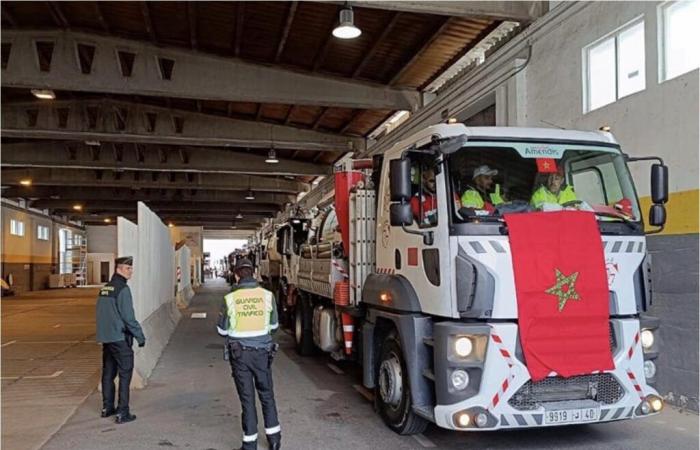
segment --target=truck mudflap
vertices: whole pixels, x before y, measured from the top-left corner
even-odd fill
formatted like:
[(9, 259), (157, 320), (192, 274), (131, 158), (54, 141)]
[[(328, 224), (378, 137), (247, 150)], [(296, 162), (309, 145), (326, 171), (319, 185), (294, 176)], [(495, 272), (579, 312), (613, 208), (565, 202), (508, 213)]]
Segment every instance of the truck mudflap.
[[(646, 383), (643, 370), (644, 358), (640, 341), (640, 328), (638, 319), (612, 319), (611, 324), (611, 346), (613, 350), (614, 370), (563, 378), (552, 374), (544, 380), (534, 383), (531, 379), (518, 348), (518, 329), (516, 324), (506, 323), (489, 324), (490, 332), (483, 363), (483, 372), (475, 395), (459, 402), (445, 405), (439, 404), (434, 408), (435, 423), (441, 427), (454, 430), (475, 431), (594, 423), (646, 417), (661, 412), (663, 402), (657, 391)], [(436, 341), (435, 345), (447, 345), (447, 341)], [(456, 323), (451, 322), (450, 326), (453, 330)], [(464, 324), (466, 330), (471, 327)]]

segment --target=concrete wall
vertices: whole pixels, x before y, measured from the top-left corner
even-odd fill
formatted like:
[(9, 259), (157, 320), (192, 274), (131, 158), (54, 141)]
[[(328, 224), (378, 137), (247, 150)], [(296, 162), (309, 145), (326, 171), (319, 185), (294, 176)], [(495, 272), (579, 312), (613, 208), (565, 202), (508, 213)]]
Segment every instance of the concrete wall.
[(169, 269), (174, 266), (175, 256), (168, 229), (161, 221), (158, 216), (148, 209), (146, 205), (138, 202), (138, 226), (120, 217), (117, 221), (117, 237), (118, 255), (134, 255), (134, 276), (129, 282), (134, 298), (134, 307), (137, 319), (142, 325), (147, 341), (146, 347), (136, 349), (135, 364), (135, 374), (132, 386), (143, 387), (149, 377), (180, 318), (180, 314), (175, 304), (174, 291), (175, 284), (173, 271)]
[[(654, 305), (649, 313), (662, 319), (661, 348), (658, 388), (672, 402), (696, 410), (698, 406), (698, 144), (699, 139), (698, 86), (698, 69), (664, 82), (659, 81), (658, 19), (657, 14), (660, 2), (590, 2), (579, 12), (568, 18), (550, 32), (534, 41), (530, 60), (525, 69), (496, 89), (497, 117), (501, 125), (546, 127), (546, 121), (567, 128), (591, 130), (608, 124), (626, 152), (633, 156), (657, 155), (662, 157), (669, 167), (671, 196), (668, 205), (668, 224), (663, 234), (649, 237), (649, 250), (653, 253)], [(583, 112), (583, 51), (585, 47), (638, 17), (644, 17), (646, 89), (588, 113)], [(630, 164), (645, 213), (649, 206), (649, 163)]]
[(117, 225), (109, 225), (105, 226), (86, 226), (88, 249), (88, 253), (117, 253)]
[(203, 259), (203, 236), (204, 234), (203, 227), (176, 227), (170, 228), (171, 239), (174, 244), (183, 243), (189, 248), (191, 257), (189, 263), (193, 289), (197, 287), (202, 283), (201, 274), (201, 266)]

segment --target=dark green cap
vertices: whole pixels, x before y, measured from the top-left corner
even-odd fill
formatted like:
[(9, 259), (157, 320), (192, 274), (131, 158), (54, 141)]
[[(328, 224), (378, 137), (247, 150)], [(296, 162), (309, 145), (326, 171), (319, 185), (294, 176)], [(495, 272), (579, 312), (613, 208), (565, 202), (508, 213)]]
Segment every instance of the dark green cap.
[(118, 265), (122, 264), (126, 265), (133, 266), (133, 257), (131, 256), (122, 256), (124, 257), (119, 257), (115, 259), (115, 264)]

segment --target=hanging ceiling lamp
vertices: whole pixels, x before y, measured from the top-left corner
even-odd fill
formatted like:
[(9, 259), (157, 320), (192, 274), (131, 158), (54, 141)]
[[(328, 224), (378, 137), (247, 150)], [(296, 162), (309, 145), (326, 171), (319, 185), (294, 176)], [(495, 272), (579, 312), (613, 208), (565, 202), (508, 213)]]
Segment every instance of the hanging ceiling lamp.
[(243, 217), (242, 213), (239, 212), (235, 217), (237, 219), (243, 219)]
[(361, 34), (361, 30), (354, 25), (354, 14), (352, 8), (346, 3), (344, 7), (340, 10), (339, 17), (339, 23), (332, 33), (335, 37), (342, 39), (353, 39), (359, 37)]
[(279, 161), (276, 155), (274, 148), (271, 148), (268, 153), (267, 160), (266, 158), (265, 162), (271, 164), (275, 164), (279, 163)]

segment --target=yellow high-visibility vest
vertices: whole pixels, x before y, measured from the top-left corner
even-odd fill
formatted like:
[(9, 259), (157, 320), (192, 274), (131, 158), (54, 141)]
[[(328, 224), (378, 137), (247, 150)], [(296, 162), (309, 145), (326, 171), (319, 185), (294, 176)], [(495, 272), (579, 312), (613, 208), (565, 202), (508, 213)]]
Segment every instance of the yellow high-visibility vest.
[(229, 326), (227, 332), (228, 336), (236, 338), (262, 336), (270, 333), (273, 328), (276, 328), (277, 324), (271, 325), (271, 318), (273, 311), (273, 296), (271, 292), (261, 287), (247, 288), (238, 289), (228, 294), (224, 297), (227, 308), (227, 312), (229, 320)]

